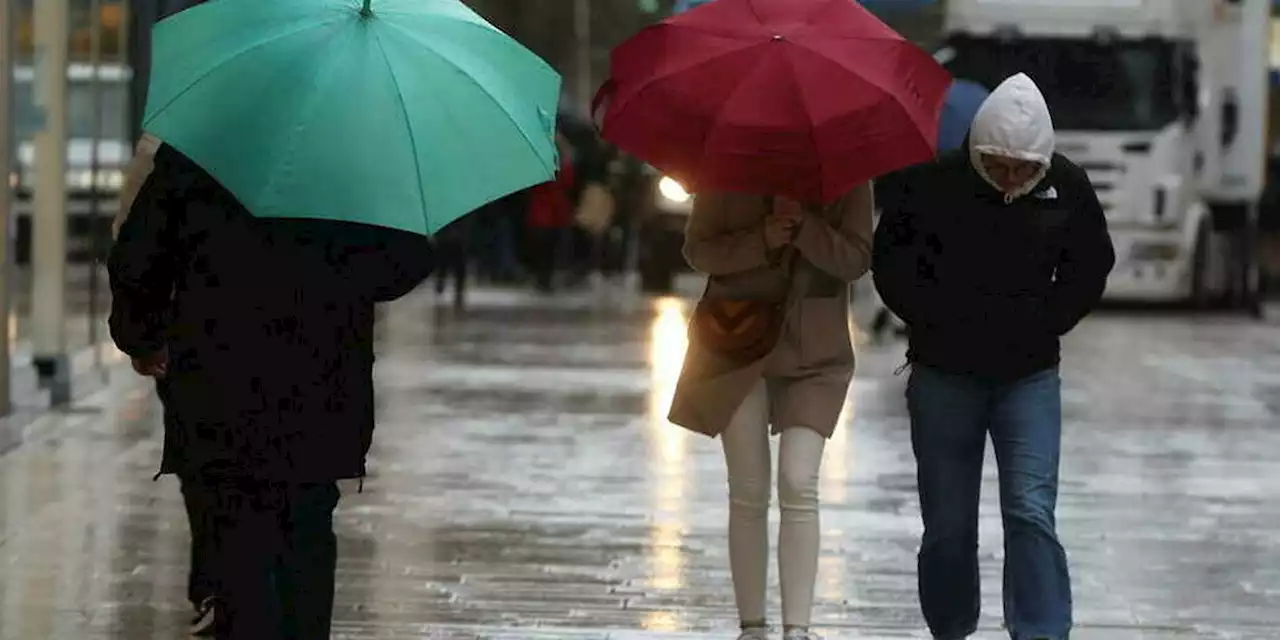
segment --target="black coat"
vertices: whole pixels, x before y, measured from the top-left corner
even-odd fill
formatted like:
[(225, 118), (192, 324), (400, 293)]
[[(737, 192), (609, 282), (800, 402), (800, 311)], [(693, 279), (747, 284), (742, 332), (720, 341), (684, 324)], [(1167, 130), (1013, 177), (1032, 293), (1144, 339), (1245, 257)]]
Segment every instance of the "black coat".
[(1060, 358), (1060, 339), (1098, 304), (1116, 259), (1103, 212), (1086, 172), (1060, 155), (1055, 155), (1047, 175), (1032, 194), (1009, 203), (972, 168), (966, 148), (896, 175), (878, 192), (883, 211), (876, 236), (873, 267), (875, 283), (885, 304), (911, 327), (909, 360), (948, 372), (999, 379), (1014, 379), (1056, 366)]
[(370, 226), (330, 221), (255, 218), (205, 171), (166, 145), (156, 154), (155, 169), (140, 191), (108, 260), (113, 298), (110, 329), (118, 348), (133, 357), (147, 357), (168, 346), (170, 371), (159, 387), (166, 412), (165, 451), (160, 473), (221, 475), (305, 482), (322, 482), (363, 476), (374, 425), (373, 342), (375, 303), (393, 300), (413, 290), (429, 273), (433, 262), (430, 242), (422, 236)]

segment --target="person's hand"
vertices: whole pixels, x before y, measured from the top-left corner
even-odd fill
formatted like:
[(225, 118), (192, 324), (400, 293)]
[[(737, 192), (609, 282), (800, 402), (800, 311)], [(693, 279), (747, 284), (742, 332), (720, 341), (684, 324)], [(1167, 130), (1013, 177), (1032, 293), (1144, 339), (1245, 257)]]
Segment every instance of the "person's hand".
[(132, 358), (132, 366), (137, 373), (143, 376), (157, 378), (162, 378), (167, 374), (168, 360), (168, 352), (167, 348), (162, 348), (161, 350), (149, 356), (138, 358), (139, 357)]
[(798, 217), (771, 215), (765, 218), (764, 227), (764, 235), (766, 246), (771, 251), (781, 248), (791, 243), (794, 236), (794, 231), (800, 221)]
[(799, 201), (784, 197), (777, 197), (774, 201), (772, 214), (777, 217), (793, 220), (797, 223), (801, 221), (804, 211), (803, 205)]

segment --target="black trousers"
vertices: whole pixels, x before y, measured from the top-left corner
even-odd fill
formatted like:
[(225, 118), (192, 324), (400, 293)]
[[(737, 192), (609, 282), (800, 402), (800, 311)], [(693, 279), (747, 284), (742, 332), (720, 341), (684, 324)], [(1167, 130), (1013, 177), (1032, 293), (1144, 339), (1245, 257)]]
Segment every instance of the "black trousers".
[(327, 640), (330, 636), (335, 585), (336, 557), (336, 537), (333, 530), (333, 514), (341, 495), (335, 483), (307, 484), (272, 482), (245, 479), (219, 480), (185, 478), (183, 491), (192, 525), (192, 576), (190, 588), (192, 599), (211, 592), (222, 605), (216, 635), (221, 640)]
[(435, 289), (438, 294), (443, 294), (449, 281), (452, 280), (455, 305), (460, 306), (465, 302), (465, 291), (468, 272), (469, 260), (467, 248), (463, 240), (455, 238), (440, 239), (436, 246), (437, 258)]
[(535, 278), (535, 285), (540, 291), (550, 292), (554, 286), (555, 275), (561, 262), (561, 253), (565, 246), (564, 240), (567, 234), (567, 230), (562, 228), (550, 228), (538, 227), (529, 229), (530, 261), (532, 265)]
[(181, 489), (188, 520), (191, 537), (189, 571), (187, 596), (193, 607), (199, 607), (202, 602), (216, 594), (217, 590), (213, 569), (216, 566), (211, 557), (211, 541), (213, 512), (212, 508), (213, 502), (211, 492), (203, 488), (196, 477), (180, 477)]

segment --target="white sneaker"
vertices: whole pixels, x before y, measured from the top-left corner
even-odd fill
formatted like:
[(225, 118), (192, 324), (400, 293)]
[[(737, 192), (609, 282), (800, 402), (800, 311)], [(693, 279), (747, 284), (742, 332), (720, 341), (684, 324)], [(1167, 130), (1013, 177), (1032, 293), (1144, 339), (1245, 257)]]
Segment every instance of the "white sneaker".
[(189, 634), (193, 637), (212, 637), (215, 633), (215, 627), (221, 614), (219, 612), (221, 606), (215, 598), (210, 597), (205, 599), (196, 610), (189, 627)]
[(822, 637), (815, 633), (806, 630), (792, 629), (785, 632), (784, 640), (823, 640)]
[(770, 640), (769, 633), (767, 628), (750, 628), (742, 631), (741, 635), (738, 638), (738, 640)]

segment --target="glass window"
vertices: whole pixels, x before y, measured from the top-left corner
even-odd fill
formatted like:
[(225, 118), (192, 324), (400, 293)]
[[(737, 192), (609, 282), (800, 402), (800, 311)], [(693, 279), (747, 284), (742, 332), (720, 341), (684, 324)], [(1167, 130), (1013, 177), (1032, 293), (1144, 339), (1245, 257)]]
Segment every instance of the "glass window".
[[(101, 127), (102, 139), (126, 140), (129, 134), (127, 124), (128, 102), (128, 82), (102, 82), (100, 96), (96, 95), (93, 83), (89, 81), (77, 81), (68, 84), (68, 134), (70, 138), (92, 139), (96, 127)], [(15, 106), (15, 129), (16, 139), (21, 142), (30, 141), (41, 126), (40, 115), (34, 104), (32, 83), (28, 81), (14, 82)]]
[(1178, 118), (1178, 91), (1175, 81), (1175, 47), (1172, 43), (1152, 40), (1109, 42), (1045, 39), (1000, 39), (959, 37), (948, 43), (954, 57), (945, 65), (955, 77), (969, 79), (993, 88), (1010, 75), (1025, 71), (1038, 84), (1048, 103), (1057, 128), (1064, 130), (1155, 130), (1165, 127)]
[[(99, 0), (101, 56), (108, 60), (120, 60), (125, 54), (124, 36), (127, 28), (127, 10), (123, 0)], [(93, 20), (91, 0), (70, 0), (69, 15), (69, 55), (72, 60), (89, 60), (92, 55), (92, 36)], [(34, 51), (34, 13), (33, 0), (17, 0), (15, 10), (17, 28), (17, 54), (20, 61), (30, 61)]]

